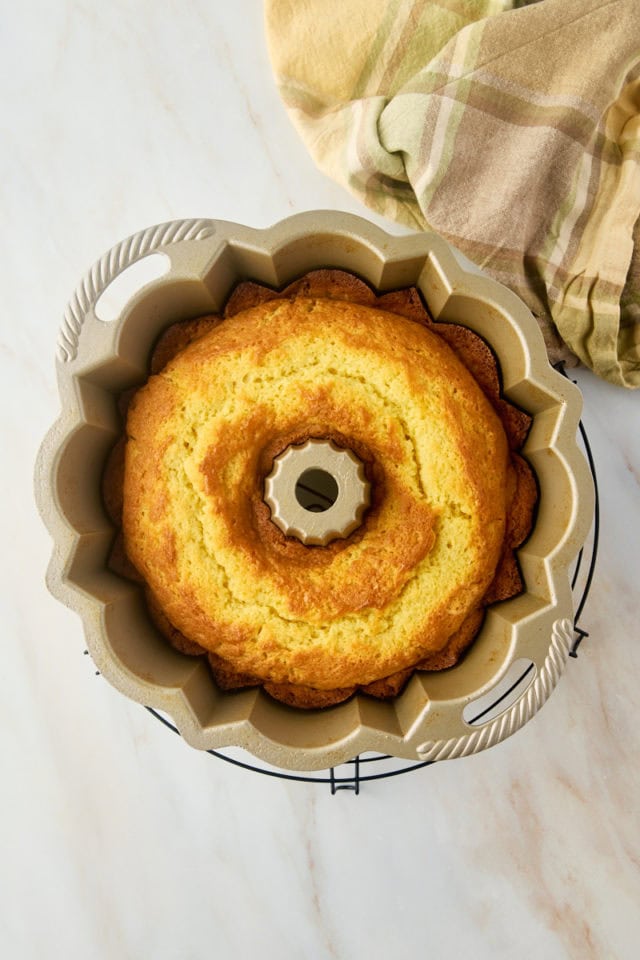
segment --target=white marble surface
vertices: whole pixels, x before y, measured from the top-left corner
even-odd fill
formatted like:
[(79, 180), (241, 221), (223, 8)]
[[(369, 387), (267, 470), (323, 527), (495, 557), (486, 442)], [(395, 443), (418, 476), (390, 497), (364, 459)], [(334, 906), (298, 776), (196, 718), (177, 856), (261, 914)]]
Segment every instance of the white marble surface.
[(2, 306), (0, 351), (3, 431), (1, 592), (3, 639), (0, 706), (3, 780), (0, 823), (0, 940), (3, 956), (23, 960), (53, 956), (168, 960), (207, 957), (345, 958), (429, 955), (439, 957), (630, 960), (640, 955), (640, 612), (638, 598), (638, 544), (640, 540), (640, 398), (579, 373), (602, 493), (602, 535), (599, 566), (582, 622), (590, 633), (543, 712), (513, 738), (481, 755), (364, 786), (360, 795), (260, 777), (189, 749), (141, 708), (125, 700), (92, 672), (78, 619), (49, 596), (42, 583), (51, 545), (32, 503), (31, 480), (36, 447), (57, 411), (53, 356), (62, 309), (81, 275), (103, 251), (139, 228), (175, 217), (210, 216), (263, 226), (301, 209), (332, 208), (364, 213), (354, 200), (316, 171), (283, 112), (271, 79), (258, 0), (171, 3), (32, 0), (25, 4), (3, 4), (1, 51), (3, 149), (0, 153)]

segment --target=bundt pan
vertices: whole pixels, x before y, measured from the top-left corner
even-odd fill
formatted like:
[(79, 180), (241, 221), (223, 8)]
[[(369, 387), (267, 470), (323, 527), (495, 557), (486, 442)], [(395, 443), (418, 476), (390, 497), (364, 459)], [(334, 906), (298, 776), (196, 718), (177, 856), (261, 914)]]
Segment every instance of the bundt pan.
[[(593, 489), (586, 463), (575, 442), (582, 402), (578, 389), (549, 365), (541, 334), (533, 317), (513, 293), (473, 270), (466, 271), (445, 241), (431, 233), (395, 238), (359, 218), (331, 211), (300, 214), (263, 231), (215, 220), (175, 221), (145, 230), (114, 247), (88, 273), (68, 307), (60, 334), (57, 367), (62, 412), (42, 444), (35, 471), (38, 506), (55, 543), (47, 577), (50, 591), (82, 617), (88, 649), (102, 675), (127, 697), (170, 714), (185, 740), (198, 750), (237, 745), (281, 769), (316, 770), (334, 766), (368, 750), (421, 761), (469, 755), (505, 739), (531, 718), (547, 699), (563, 671), (573, 639), (573, 610), (568, 570), (588, 533), (593, 513)], [(490, 343), (499, 361), (504, 396), (533, 416), (533, 423), (523, 453), (536, 472), (541, 492), (534, 530), (517, 554), (527, 589), (517, 597), (490, 607), (480, 635), (459, 665), (437, 673), (416, 673), (400, 696), (383, 702), (360, 694), (341, 704), (321, 710), (301, 711), (276, 702), (258, 688), (226, 693), (217, 689), (205, 659), (187, 657), (172, 649), (151, 623), (140, 587), (108, 570), (107, 561), (115, 535), (101, 498), (101, 477), (107, 456), (121, 430), (115, 402), (120, 392), (147, 379), (150, 350), (162, 331), (175, 321), (219, 311), (235, 284), (246, 278), (278, 289), (316, 268), (340, 268), (357, 274), (380, 292), (417, 285), (435, 321), (462, 323)], [(166, 272), (137, 291), (112, 321), (98, 320), (96, 304), (115, 278), (138, 260), (161, 254)], [(467, 723), (462, 711), (503, 681), (513, 662), (524, 659), (534, 662), (533, 680), (517, 701), (485, 723)]]

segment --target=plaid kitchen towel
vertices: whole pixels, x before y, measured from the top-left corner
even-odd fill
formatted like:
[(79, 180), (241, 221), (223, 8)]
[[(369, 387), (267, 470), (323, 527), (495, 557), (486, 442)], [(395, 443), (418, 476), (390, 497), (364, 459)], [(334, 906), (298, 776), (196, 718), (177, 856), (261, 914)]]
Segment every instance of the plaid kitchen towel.
[(571, 351), (600, 376), (631, 388), (640, 384), (640, 0), (542, 0), (536, 3), (488, 0), (266, 0), (266, 19), (271, 58), (282, 96), (296, 126), (318, 165), (377, 211), (413, 228), (436, 230), (491, 275), (517, 292), (539, 319), (553, 360)]

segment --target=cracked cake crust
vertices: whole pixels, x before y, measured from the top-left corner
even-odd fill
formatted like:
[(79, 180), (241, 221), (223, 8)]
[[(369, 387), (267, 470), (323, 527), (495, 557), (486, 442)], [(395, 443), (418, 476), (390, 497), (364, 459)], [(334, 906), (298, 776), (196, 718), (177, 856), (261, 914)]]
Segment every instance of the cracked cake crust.
[[(527, 433), (529, 418), (500, 398), (496, 363), (482, 340), (462, 327), (447, 326), (445, 337), (434, 331), (416, 290), (376, 296), (364, 283), (337, 271), (318, 271), (279, 294), (253, 284), (240, 285), (228, 302), (223, 323), (219, 317), (177, 323), (161, 338), (152, 360), (153, 377), (134, 397), (128, 413), (123, 525), (125, 537), (121, 558), (130, 560), (147, 585), (151, 614), (163, 633), (184, 653), (207, 651), (216, 682), (224, 689), (261, 684), (276, 698), (296, 706), (323, 706), (347, 698), (357, 688), (381, 697), (396, 696), (414, 669), (441, 669), (455, 664), (480, 628), (487, 595), (499, 600), (522, 589), (513, 550), (529, 530), (536, 485), (527, 464), (514, 454)], [(352, 448), (363, 462), (372, 487), (372, 502), (363, 525), (350, 538), (317, 549), (282, 536), (262, 499), (262, 482), (279, 452), (312, 436)], [(105, 480), (106, 497), (117, 501), (117, 466), (110, 465)], [(221, 411), (213, 427), (204, 410)], [(439, 428), (425, 426), (425, 409)], [(228, 377), (237, 385), (229, 403)], [(117, 516), (121, 506), (115, 501), (109, 511)]]

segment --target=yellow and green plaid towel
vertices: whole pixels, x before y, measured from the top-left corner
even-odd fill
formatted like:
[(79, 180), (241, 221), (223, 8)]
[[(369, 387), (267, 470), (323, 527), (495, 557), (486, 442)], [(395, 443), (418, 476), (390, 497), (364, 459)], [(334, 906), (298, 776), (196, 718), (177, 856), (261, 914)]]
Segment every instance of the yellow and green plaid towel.
[(319, 166), (376, 210), (404, 224), (438, 232), (490, 274), (516, 291), (540, 320), (553, 359), (563, 352), (556, 330), (574, 354), (603, 378), (628, 386), (640, 386), (640, 0), (543, 0), (537, 3), (488, 0), (267, 0), (266, 13), (270, 53), (282, 96), (296, 126)]

